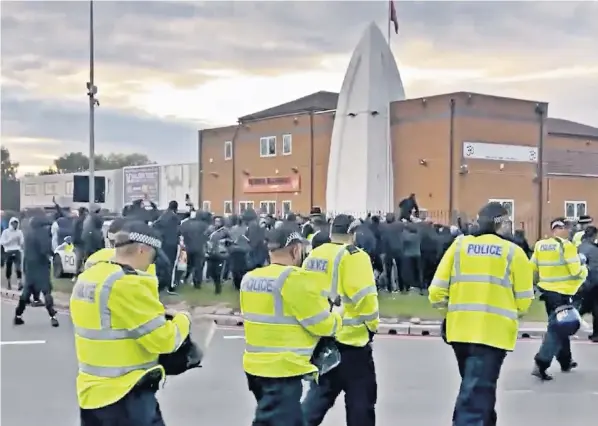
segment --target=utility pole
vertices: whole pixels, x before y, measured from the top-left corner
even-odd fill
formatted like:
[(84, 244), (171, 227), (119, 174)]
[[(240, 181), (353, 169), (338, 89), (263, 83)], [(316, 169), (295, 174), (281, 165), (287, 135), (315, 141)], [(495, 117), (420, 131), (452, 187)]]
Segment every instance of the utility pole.
[(89, 80), (87, 83), (87, 94), (89, 98), (89, 200), (90, 212), (95, 201), (95, 119), (94, 115), (96, 106), (99, 106), (99, 102), (96, 98), (97, 88), (94, 83), (94, 7), (93, 0), (89, 0), (89, 23), (90, 27), (89, 34)]

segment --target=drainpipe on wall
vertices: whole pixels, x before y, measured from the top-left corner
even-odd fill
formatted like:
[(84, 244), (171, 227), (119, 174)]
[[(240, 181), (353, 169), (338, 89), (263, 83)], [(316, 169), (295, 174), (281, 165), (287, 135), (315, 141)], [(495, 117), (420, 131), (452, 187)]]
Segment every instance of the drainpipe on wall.
[(309, 199), (310, 201), (309, 210), (311, 211), (314, 205), (314, 179), (315, 175), (314, 168), (314, 159), (315, 155), (314, 148), (314, 114), (311, 110), (309, 114), (310, 132), (310, 191)]
[(198, 130), (198, 150), (199, 154), (198, 163), (198, 191), (199, 193), (197, 199), (198, 204), (197, 208), (201, 208), (203, 205), (203, 190), (202, 192), (203, 184), (203, 155), (202, 157), (203, 149), (203, 130)]
[(542, 238), (543, 222), (543, 201), (544, 163), (543, 159), (544, 157), (544, 128), (545, 118), (544, 116), (545, 112), (543, 107), (541, 104), (537, 104), (535, 110), (539, 120), (539, 130), (538, 151), (537, 174), (538, 191), (537, 195), (538, 205), (538, 214), (537, 237), (538, 239)]
[(449, 207), (450, 223), (453, 224), (455, 220), (454, 207), (454, 181), (455, 169), (454, 165), (455, 155), (455, 141), (454, 134), (455, 112), (455, 99), (451, 97), (450, 102), (450, 113), (449, 136), (449, 177), (448, 181)]
[(236, 196), (236, 156), (237, 158), (236, 151), (236, 142), (239, 131), (243, 124), (239, 119), (236, 127), (231, 141), (232, 149), (232, 163), (231, 167), (232, 169), (231, 192), (231, 196), (232, 210), (234, 214), (236, 204), (235, 200)]

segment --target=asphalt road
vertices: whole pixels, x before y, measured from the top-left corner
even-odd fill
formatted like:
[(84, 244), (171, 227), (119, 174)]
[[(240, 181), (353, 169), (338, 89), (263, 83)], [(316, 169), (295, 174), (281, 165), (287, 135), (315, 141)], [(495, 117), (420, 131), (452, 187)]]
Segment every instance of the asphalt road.
[[(14, 305), (2, 301), (1, 319), (1, 423), (8, 426), (37, 426), (41, 424), (76, 426), (78, 413), (74, 387), (76, 368), (71, 325), (68, 316), (61, 315), (61, 328), (52, 329), (44, 308), (27, 309), (24, 318), (27, 324), (16, 329), (11, 323)], [(456, 365), (449, 347), (434, 338), (404, 338), (380, 335), (375, 344), (375, 350), (379, 384), (378, 425), (442, 426), (450, 424), (451, 412), (459, 381)], [(540, 384), (529, 374), (533, 356), (538, 347), (539, 341), (521, 341), (515, 352), (508, 356), (499, 385), (499, 426), (528, 426), (534, 424), (549, 426), (591, 424), (596, 417), (593, 409), (598, 403), (598, 345), (583, 342), (574, 344), (574, 356), (580, 364), (579, 370), (568, 375), (555, 371), (556, 381)], [(167, 423), (174, 426), (194, 426), (201, 425), (231, 426), (250, 425), (255, 404), (252, 396), (247, 389), (241, 366), (243, 344), (242, 329), (220, 329), (214, 339), (203, 368), (168, 380), (158, 395)], [(344, 401), (340, 398), (322, 426), (338, 426), (344, 424)]]

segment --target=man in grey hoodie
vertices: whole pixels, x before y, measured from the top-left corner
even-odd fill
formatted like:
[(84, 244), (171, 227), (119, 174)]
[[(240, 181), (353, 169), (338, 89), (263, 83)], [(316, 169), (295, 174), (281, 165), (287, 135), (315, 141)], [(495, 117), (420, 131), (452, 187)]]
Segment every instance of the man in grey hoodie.
[(23, 233), (19, 227), (19, 221), (15, 216), (10, 218), (8, 228), (3, 231), (0, 237), (0, 243), (4, 249), (5, 257), (5, 271), (8, 289), (11, 289), (11, 284), (13, 265), (16, 274), (18, 285), (18, 289), (22, 290), (22, 252), (24, 244), (24, 238)]

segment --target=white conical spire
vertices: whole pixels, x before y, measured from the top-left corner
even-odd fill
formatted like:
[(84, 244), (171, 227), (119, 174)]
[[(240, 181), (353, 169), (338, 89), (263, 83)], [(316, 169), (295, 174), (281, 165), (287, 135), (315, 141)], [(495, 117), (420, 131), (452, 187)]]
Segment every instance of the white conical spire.
[(326, 198), (326, 207), (329, 212), (361, 214), (367, 211), (375, 212), (380, 211), (387, 212), (394, 211), (394, 174), (392, 168), (392, 146), (390, 134), (390, 102), (405, 99), (404, 89), (394, 57), (381, 31), (375, 23), (371, 23), (367, 28), (354, 51), (346, 73), (339, 96), (331, 143), (328, 170)]

